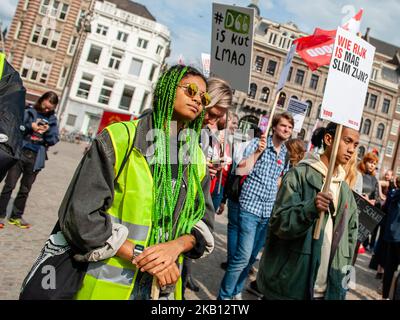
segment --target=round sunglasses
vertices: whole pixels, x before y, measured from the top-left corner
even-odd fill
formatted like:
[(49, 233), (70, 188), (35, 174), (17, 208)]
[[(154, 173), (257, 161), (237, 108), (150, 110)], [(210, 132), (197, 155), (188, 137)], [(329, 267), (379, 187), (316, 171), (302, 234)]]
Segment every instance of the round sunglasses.
[[(185, 90), (185, 94), (189, 97), (193, 98), (199, 93), (199, 89), (197, 85), (194, 83), (188, 83), (190, 84), (180, 85), (177, 87), (184, 88)], [(200, 92), (200, 94), (201, 102), (204, 107), (210, 104), (211, 102), (211, 98), (208, 92)]]

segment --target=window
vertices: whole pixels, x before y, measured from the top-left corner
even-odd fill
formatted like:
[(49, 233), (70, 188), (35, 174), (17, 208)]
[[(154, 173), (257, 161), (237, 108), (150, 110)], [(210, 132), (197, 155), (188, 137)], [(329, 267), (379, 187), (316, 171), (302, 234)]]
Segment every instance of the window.
[(396, 113), (400, 113), (400, 98), (398, 98), (396, 108)]
[(46, 84), (49, 73), (50, 75), (51, 63), (47, 62), (44, 62), (42, 65), (42, 67), (40, 75), (39, 82), (43, 84)]
[(90, 92), (91, 86), (93, 79), (94, 76), (90, 74), (84, 73), (83, 74), (81, 80), (79, 84), (78, 90), (76, 96), (87, 100)]
[(383, 138), (385, 127), (381, 122), (378, 126), (376, 136), (377, 139), (383, 139)]
[(272, 60), (269, 60), (266, 73), (271, 75), (274, 76), (276, 70), (277, 62)]
[(129, 74), (139, 77), (140, 75), (141, 70), (143, 63), (144, 62), (135, 58), (132, 58), (131, 65), (130, 64)]
[(391, 157), (393, 156), (394, 146), (395, 148), (395, 142), (393, 141), (388, 141), (386, 148), (386, 156)]
[(391, 135), (395, 135), (397, 136), (399, 132), (400, 122), (399, 120), (393, 120), (392, 123), (392, 125), (390, 133)]
[(290, 67), (287, 79), (287, 82), (290, 82), (291, 80), (293, 69), (293, 67)]
[(41, 68), (41, 60), (36, 60), (35, 58), (33, 63), (31, 75), (30, 77), (30, 80), (36, 81)]
[(365, 101), (365, 105), (363, 106), (367, 106), (369, 98), (369, 92), (367, 92)]
[(277, 101), (277, 106), (282, 107), (280, 108), (284, 108), (286, 98), (286, 94), (283, 92), (282, 91), (279, 95), (278, 102)]
[(92, 45), (89, 52), (87, 59), (87, 61), (93, 63), (98, 64), (100, 57), (102, 49), (101, 47), (94, 45)]
[(152, 65), (152, 66), (149, 77), (149, 81), (153, 81), (153, 79), (157, 69), (157, 66), (156, 65)]
[(371, 126), (371, 121), (368, 119), (367, 118), (364, 122), (363, 129), (362, 128), (362, 133), (366, 135), (369, 135)]
[(111, 55), (111, 56), (108, 67), (113, 69), (118, 70), (122, 60), (123, 56), (123, 52), (119, 51), (113, 51)]
[(371, 79), (374, 80), (378, 79), (377, 78), (378, 73), (378, 69), (374, 68), (373, 67), (372, 72)]
[(76, 115), (68, 114), (67, 121), (66, 120), (66, 125), (71, 126), (75, 126), (76, 120), (77, 120), (77, 116)]
[(29, 0), (25, 0), (24, 3), (23, 11), (24, 10), (25, 12), (28, 8), (29, 4)]
[(119, 107), (120, 109), (129, 110), (134, 92), (135, 89), (132, 87), (124, 87)]
[(255, 98), (257, 90), (257, 85), (255, 83), (251, 83), (250, 86), (250, 90), (248, 94), (248, 97), (252, 99), (256, 99)]
[(51, 31), (51, 29), (45, 29), (43, 33), (42, 34), (41, 40), (40, 43), (41, 45), (46, 47), (48, 45)]
[(50, 43), (50, 48), (55, 49), (56, 49), (59, 41), (61, 37), (61, 33), (56, 31), (54, 31), (53, 36)]
[(308, 117), (310, 117), (312, 108), (312, 102), (309, 100), (306, 101), (306, 102), (308, 105), (308, 107), (306, 115)]
[(35, 25), (33, 31), (31, 39), (31, 42), (36, 43), (38, 43), (41, 33), (42, 27), (39, 25)]
[(66, 20), (66, 18), (69, 6), (68, 4), (64, 4), (63, 2), (61, 9), (61, 10), (58, 17), (59, 17), (60, 20)]
[(322, 104), (320, 104), (318, 108), (317, 115), (315, 116), (319, 119), (321, 119), (321, 112)]
[(96, 29), (96, 33), (101, 35), (106, 36), (109, 28), (106, 26), (99, 24), (98, 24)]
[(104, 80), (102, 88), (100, 94), (98, 102), (104, 104), (108, 105), (112, 93), (113, 85), (114, 87), (114, 82), (108, 80)]
[(17, 27), (14, 35), (14, 39), (19, 39), (21, 32), (22, 27), (23, 29), (23, 22), (21, 21), (19, 21), (17, 25)]
[(161, 55), (161, 53), (163, 49), (164, 48), (160, 45), (157, 46), (156, 54)]
[(310, 88), (316, 90), (318, 85), (319, 78), (320, 77), (314, 74), (311, 77), (310, 84)]
[(137, 44), (138, 47), (143, 49), (147, 49), (148, 44), (148, 40), (147, 40), (140, 38), (139, 37)]
[(358, 148), (358, 155), (357, 153), (358, 159), (362, 159), (364, 156), (366, 151), (365, 147), (361, 146)]
[(67, 78), (68, 70), (69, 69), (68, 66), (63, 66), (57, 86), (59, 88), (64, 88), (66, 79)]
[(274, 45), (275, 45), (277, 38), (277, 34), (273, 33), (271, 33), (269, 39), (268, 43)]
[(33, 63), (34, 59), (30, 57), (26, 57), (25, 55), (24, 60), (22, 66), (21, 77), (24, 78), (28, 78), (28, 74), (31, 70)]
[(265, 58), (263, 57), (257, 56), (255, 62), (253, 69), (254, 70), (260, 72), (261, 72), (264, 64)]
[(50, 2), (50, 0), (42, 0), (42, 1), (39, 12), (41, 13), (39, 14), (47, 15), (48, 10)]
[(70, 55), (73, 55), (75, 51), (77, 44), (78, 38), (77, 36), (73, 36), (70, 41), (67, 53)]
[(301, 85), (303, 84), (304, 77), (305, 73), (305, 71), (301, 70), (297, 70), (296, 76), (295, 79), (295, 83)]
[(293, 95), (292, 94), (291, 99), (299, 100), (297, 96)]
[(265, 86), (262, 90), (261, 96), (260, 97), (260, 101), (265, 102), (265, 103), (268, 102), (269, 95), (270, 93), (270, 89), (266, 87)]
[(368, 107), (371, 109), (375, 109), (377, 100), (377, 96), (372, 94), (370, 96), (369, 103)]
[(143, 113), (142, 112), (146, 106), (148, 98), (150, 94), (150, 93), (146, 91), (144, 94), (141, 105), (139, 113)]
[(389, 113), (390, 105), (390, 100), (388, 99), (384, 99), (382, 107), (382, 112), (387, 114)]
[(58, 9), (59, 11), (60, 2), (55, 0), (53, 0), (52, 3), (52, 5), (50, 9), (50, 16), (56, 17), (57, 15)]
[(127, 42), (128, 36), (128, 34), (124, 32), (120, 31), (118, 31), (117, 38), (117, 40), (124, 42)]

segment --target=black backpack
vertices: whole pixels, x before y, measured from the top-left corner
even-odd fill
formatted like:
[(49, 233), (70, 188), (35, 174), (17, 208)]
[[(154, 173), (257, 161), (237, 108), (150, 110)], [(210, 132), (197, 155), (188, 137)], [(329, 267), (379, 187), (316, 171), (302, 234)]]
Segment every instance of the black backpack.
[(19, 74), (14, 69), (6, 60), (4, 54), (0, 52), (0, 181), (3, 180), (9, 168), (14, 165), (19, 158), (22, 145), (23, 133), (21, 130), (25, 129), (23, 125), (25, 102), (25, 96), (26, 92)]

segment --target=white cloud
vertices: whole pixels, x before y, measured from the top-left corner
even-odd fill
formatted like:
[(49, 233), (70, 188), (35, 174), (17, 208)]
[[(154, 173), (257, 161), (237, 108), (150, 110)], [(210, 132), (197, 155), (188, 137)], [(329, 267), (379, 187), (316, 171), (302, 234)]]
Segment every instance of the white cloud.
[(15, 12), (18, 1), (19, 0), (2, 0), (0, 14), (0, 19), (3, 23), (3, 29), (5, 26), (9, 26), (11, 23), (11, 21)]

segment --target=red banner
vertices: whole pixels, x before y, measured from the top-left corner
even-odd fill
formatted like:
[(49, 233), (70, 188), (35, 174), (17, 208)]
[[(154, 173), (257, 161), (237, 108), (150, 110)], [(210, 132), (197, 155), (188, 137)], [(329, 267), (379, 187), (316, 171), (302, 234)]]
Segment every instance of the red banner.
[(123, 113), (113, 112), (108, 111), (104, 111), (101, 119), (100, 124), (98, 128), (98, 132), (96, 133), (99, 133), (107, 126), (113, 123), (124, 121), (128, 121), (131, 120), (131, 115)]

